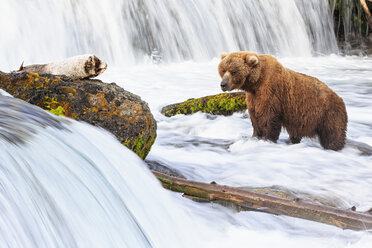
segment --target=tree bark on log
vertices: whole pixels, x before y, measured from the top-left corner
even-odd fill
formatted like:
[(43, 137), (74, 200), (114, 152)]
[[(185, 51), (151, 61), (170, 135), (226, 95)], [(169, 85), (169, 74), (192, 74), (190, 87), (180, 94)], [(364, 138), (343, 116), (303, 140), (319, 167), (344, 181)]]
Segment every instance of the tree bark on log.
[(95, 77), (103, 73), (107, 69), (107, 64), (103, 61), (102, 61), (94, 55), (86, 54), (72, 57), (62, 61), (45, 64), (38, 64), (26, 66), (21, 65), (18, 71), (14, 71), (17, 73), (26, 72), (31, 72), (41, 74), (64, 75), (70, 78), (77, 79), (86, 79)]
[[(370, 27), (371, 29), (372, 27), (372, 16), (367, 4), (365, 0), (360, 0), (360, 3), (366, 15), (366, 18)], [(370, 2), (372, 2), (372, 0), (367, 0)]]
[(339, 227), (343, 229), (362, 230), (372, 230), (372, 215), (364, 213), (349, 210), (345, 210), (303, 202), (299, 199), (291, 200), (256, 193), (231, 187), (214, 184), (209, 184), (191, 181), (184, 179), (177, 178), (165, 175), (161, 173), (153, 171), (153, 173), (160, 181), (164, 188), (174, 191), (184, 193), (184, 196), (203, 201), (214, 202), (225, 204), (234, 204), (242, 210), (250, 210), (264, 212), (277, 215), (284, 215), (314, 221)]

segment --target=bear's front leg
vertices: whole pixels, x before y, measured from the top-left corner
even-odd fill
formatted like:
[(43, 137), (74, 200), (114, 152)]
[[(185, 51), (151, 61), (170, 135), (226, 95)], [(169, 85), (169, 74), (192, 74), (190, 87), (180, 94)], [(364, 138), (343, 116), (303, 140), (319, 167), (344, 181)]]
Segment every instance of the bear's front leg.
[(255, 95), (252, 95), (251, 102), (253, 103), (253, 107), (255, 111), (255, 115), (257, 123), (257, 129), (261, 131), (263, 139), (268, 140), (275, 142), (278, 140), (280, 134), (282, 123), (282, 118), (281, 103), (279, 99), (275, 95), (276, 89), (270, 88), (269, 89), (262, 91), (257, 92)]
[(268, 116), (266, 112), (266, 115), (264, 115), (256, 121), (258, 121), (258, 128), (263, 131), (262, 132), (262, 136), (265, 140), (269, 140), (273, 142), (277, 141), (279, 137), (281, 129), (281, 123), (280, 116), (275, 114), (269, 115)]
[(251, 121), (253, 128), (253, 133), (252, 137), (262, 138), (262, 131), (259, 129), (257, 121), (255, 114), (255, 112), (253, 108), (248, 108), (249, 113)]
[(262, 138), (262, 132), (259, 128), (257, 120), (256, 115), (254, 104), (254, 98), (252, 94), (247, 92), (246, 95), (246, 101), (248, 110), (253, 128), (253, 133), (252, 137), (261, 138)]

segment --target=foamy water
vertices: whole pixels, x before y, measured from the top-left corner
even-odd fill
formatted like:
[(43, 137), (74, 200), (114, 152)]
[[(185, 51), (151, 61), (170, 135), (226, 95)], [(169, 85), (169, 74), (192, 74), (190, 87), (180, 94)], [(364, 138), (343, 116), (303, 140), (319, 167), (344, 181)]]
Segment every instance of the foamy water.
[(335, 227), (294, 218), (253, 212), (239, 212), (214, 204), (194, 202), (178, 194), (165, 190), (137, 156), (119, 143), (112, 135), (98, 128), (61, 117), (54, 116), (36, 107), (16, 99), (0, 96), (0, 118), (2, 123), (0, 133), (0, 179), (1, 183), (0, 198), (0, 247), (207, 247), (246, 247), (254, 245), (260, 247), (343, 247), (364, 247), (372, 241), (371, 236), (366, 233), (340, 229)]
[[(242, 187), (279, 186), (305, 195), (318, 196), (341, 208), (356, 206), (357, 210), (364, 211), (372, 207), (372, 159), (357, 148), (366, 145), (372, 146), (372, 59), (357, 57), (309, 57), (315, 55), (338, 52), (328, 1), (310, 0), (213, 1), (151, 0), (34, 0), (1, 0), (0, 27), (2, 34), (0, 41), (0, 71), (16, 70), (21, 64), (45, 63), (84, 53), (93, 53), (109, 63), (109, 69), (100, 77), (106, 82), (116, 82), (125, 89), (137, 94), (147, 101), (158, 123), (158, 137), (147, 159), (159, 162), (180, 172), (190, 179)], [(0, 247), (138, 247), (142, 246), (167, 247), (330, 247), (355, 247), (370, 248), (372, 241), (371, 233), (351, 231), (300, 219), (252, 212), (238, 212), (218, 205), (197, 203), (163, 189), (142, 162), (109, 135), (87, 125), (70, 121), (63, 129), (33, 127), (36, 131), (29, 143), (12, 145), (1, 141), (0, 174)], [(169, 118), (159, 114), (162, 106), (191, 98), (220, 93), (217, 69), (218, 59), (211, 60), (223, 51), (249, 50), (291, 57), (279, 60), (292, 69), (318, 77), (344, 98), (349, 115), (348, 144), (341, 152), (324, 151), (316, 140), (305, 139), (298, 145), (285, 144), (288, 134), (283, 132), (277, 144), (250, 138), (253, 131), (247, 112), (227, 117), (198, 113), (188, 116), (181, 115)], [(181, 62), (155, 65), (146, 63), (152, 55), (157, 55), (156, 61)], [(15, 120), (8, 128), (20, 124)], [(189, 59), (198, 62), (184, 62)]]
[(179, 115), (169, 118), (161, 115), (160, 110), (162, 106), (191, 98), (220, 93), (219, 84), (220, 80), (216, 70), (218, 62), (217, 58), (209, 63), (195, 63), (189, 62), (167, 65), (148, 65), (120, 70), (114, 69), (108, 71), (103, 77), (107, 81), (114, 81), (126, 89), (139, 95), (148, 102), (158, 122), (158, 137), (147, 159), (157, 161), (178, 170), (189, 179), (206, 182), (215, 181), (220, 184), (235, 186), (271, 186), (276, 185), (330, 199), (337, 205), (344, 208), (355, 206), (360, 212), (372, 208), (372, 157), (362, 154), (355, 142), (361, 142), (372, 147), (372, 58), (330, 56), (328, 57), (302, 58), (283, 58), (279, 60), (290, 69), (316, 76), (325, 82), (345, 100), (349, 118), (347, 137), (350, 141), (342, 151), (336, 152), (322, 149), (317, 139), (303, 139), (300, 144), (290, 145), (285, 142), (288, 137), (287, 133), (283, 131), (277, 144), (251, 138), (253, 130), (248, 113), (237, 113), (229, 117), (217, 116), (201, 113), (187, 116)]
[[(85, 124), (69, 121), (60, 127), (48, 128), (33, 127), (26, 120), (38, 113), (22, 108), (28, 115), (23, 125), (36, 129), (25, 144), (10, 145), (2, 140), (1, 173), (4, 190), (0, 202), (4, 208), (0, 217), (0, 244), (12, 247), (103, 247), (148, 247), (191, 247), (245, 247), (254, 245), (260, 247), (369, 247), (372, 239), (370, 233), (342, 230), (332, 226), (289, 217), (250, 212), (239, 212), (214, 204), (193, 202), (177, 193), (166, 192), (144, 166), (142, 161), (129, 152), (111, 136)], [(188, 116), (180, 115), (170, 118), (160, 115), (161, 106), (190, 98), (219, 93), (219, 79), (216, 71), (217, 59), (207, 63), (186, 62), (181, 64), (153, 65), (109, 69), (101, 78), (107, 82), (115, 81), (125, 89), (137, 94), (147, 101), (158, 123), (158, 137), (147, 159), (159, 162), (179, 171), (190, 179), (242, 187), (279, 186), (303, 195), (320, 197), (344, 210), (355, 205), (359, 211), (368, 210), (372, 205), (371, 156), (362, 155), (355, 144), (349, 144), (340, 152), (324, 151), (316, 140), (305, 139), (298, 145), (286, 145), (287, 134), (283, 132), (277, 144), (251, 138), (252, 128), (247, 113), (237, 113), (230, 117), (216, 116), (200, 113)], [(344, 98), (349, 115), (348, 139), (372, 146), (371, 93), (372, 60), (367, 58), (345, 58), (332, 56), (316, 58), (282, 58), (282, 62), (293, 69), (319, 77)]]

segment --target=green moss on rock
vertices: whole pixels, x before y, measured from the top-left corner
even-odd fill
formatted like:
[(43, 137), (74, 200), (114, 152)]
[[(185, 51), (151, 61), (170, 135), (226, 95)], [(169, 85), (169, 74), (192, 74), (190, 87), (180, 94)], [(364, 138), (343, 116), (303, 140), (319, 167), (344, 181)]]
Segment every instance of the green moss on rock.
[(155, 142), (156, 136), (147, 136), (142, 134), (142, 135), (139, 136), (134, 138), (130, 138), (128, 139), (124, 142), (122, 144), (126, 146), (136, 153), (140, 158), (145, 159), (147, 155), (150, 150), (153, 143)]
[(233, 93), (223, 93), (204, 97), (195, 99), (190, 99), (186, 101), (166, 106), (162, 108), (161, 113), (166, 116), (169, 117), (179, 114), (186, 114), (184, 115), (192, 114), (199, 111), (216, 115), (231, 115), (235, 112), (245, 111), (247, 107), (246, 106), (245, 93), (241, 92), (237, 92)]
[(48, 110), (50, 112), (58, 116), (64, 116), (65, 110), (62, 106), (58, 106), (57, 108)]

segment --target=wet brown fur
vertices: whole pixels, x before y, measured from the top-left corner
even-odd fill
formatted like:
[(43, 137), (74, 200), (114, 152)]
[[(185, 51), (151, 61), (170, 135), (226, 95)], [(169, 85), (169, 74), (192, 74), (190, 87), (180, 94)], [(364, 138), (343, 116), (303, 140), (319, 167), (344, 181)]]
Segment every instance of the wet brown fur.
[(299, 143), (303, 137), (313, 137), (318, 136), (321, 144), (325, 149), (339, 150), (343, 148), (345, 144), (347, 123), (347, 115), (345, 105), (342, 99), (333, 91), (317, 78), (293, 71), (284, 67), (271, 55), (260, 55), (250, 52), (238, 52), (229, 54), (222, 54), (218, 70), (222, 80), (221, 85), (224, 84), (224, 91), (229, 90), (240, 89), (246, 91), (246, 95), (247, 105), (254, 131), (253, 136), (277, 142), (282, 126), (288, 131), (291, 143)]

